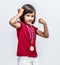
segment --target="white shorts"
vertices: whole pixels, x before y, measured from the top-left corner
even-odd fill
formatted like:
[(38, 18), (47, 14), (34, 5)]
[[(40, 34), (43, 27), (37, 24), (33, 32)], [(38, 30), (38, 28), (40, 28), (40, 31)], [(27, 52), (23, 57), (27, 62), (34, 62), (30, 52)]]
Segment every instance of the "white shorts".
[(39, 65), (38, 62), (37, 57), (35, 58), (33, 57), (21, 56), (19, 57), (18, 57), (17, 61), (17, 65)]

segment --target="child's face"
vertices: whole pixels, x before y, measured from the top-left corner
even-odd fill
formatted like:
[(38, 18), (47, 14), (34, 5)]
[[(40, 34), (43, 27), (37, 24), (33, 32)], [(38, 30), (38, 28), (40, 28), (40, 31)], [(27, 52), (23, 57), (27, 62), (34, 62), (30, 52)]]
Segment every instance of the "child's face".
[(34, 12), (32, 13), (28, 13), (24, 15), (24, 20), (26, 24), (31, 24), (34, 20)]

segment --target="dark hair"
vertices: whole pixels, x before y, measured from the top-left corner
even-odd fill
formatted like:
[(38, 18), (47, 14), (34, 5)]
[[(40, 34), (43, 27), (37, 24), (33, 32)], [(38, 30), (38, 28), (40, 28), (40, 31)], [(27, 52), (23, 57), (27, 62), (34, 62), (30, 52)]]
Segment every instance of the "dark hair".
[(25, 10), (24, 11), (21, 17), (20, 18), (21, 21), (24, 22), (24, 15), (28, 13), (33, 13), (34, 11), (34, 22), (33, 20), (32, 24), (35, 22), (36, 14), (35, 8), (31, 5), (30, 4), (26, 4), (21, 7)]

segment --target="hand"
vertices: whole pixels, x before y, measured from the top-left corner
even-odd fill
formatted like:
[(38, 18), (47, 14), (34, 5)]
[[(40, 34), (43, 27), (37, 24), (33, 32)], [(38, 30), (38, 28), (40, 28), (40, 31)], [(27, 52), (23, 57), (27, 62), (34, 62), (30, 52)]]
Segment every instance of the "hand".
[(20, 8), (22, 9), (18, 9), (18, 14), (22, 15), (24, 11), (24, 9)]
[(39, 23), (46, 24), (45, 19), (44, 21), (41, 17), (38, 21)]

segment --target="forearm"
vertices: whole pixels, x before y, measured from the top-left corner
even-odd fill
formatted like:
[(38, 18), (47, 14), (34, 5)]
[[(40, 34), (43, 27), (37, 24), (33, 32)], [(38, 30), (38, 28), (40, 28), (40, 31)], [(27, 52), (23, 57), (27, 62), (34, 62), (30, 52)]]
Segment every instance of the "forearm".
[(45, 24), (47, 23), (43, 24), (44, 28), (44, 32), (43, 32), (45, 37), (49, 37), (49, 34), (47, 24)]
[(11, 24), (15, 24), (17, 20), (17, 19), (22, 15), (18, 14), (12, 18), (9, 22)]

